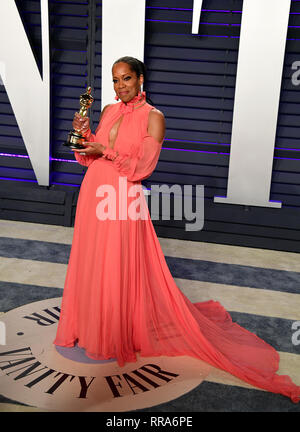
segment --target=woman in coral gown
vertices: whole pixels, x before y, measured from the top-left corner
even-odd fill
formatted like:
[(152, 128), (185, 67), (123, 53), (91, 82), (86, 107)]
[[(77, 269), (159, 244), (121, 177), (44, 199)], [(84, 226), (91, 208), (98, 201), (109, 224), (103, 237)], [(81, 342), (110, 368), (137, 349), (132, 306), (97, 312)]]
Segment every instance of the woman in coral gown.
[(163, 114), (146, 101), (145, 93), (140, 90), (145, 78), (145, 65), (138, 60), (130, 57), (124, 57), (114, 63), (112, 71), (115, 92), (120, 101), (104, 107), (95, 135), (91, 133), (87, 119), (80, 120), (77, 114), (74, 118), (74, 125), (80, 126), (87, 139), (85, 150), (74, 150), (77, 161), (88, 168), (81, 186), (77, 204), (72, 245), (66, 276), (59, 323), (54, 344), (72, 348), (76, 343), (85, 350), (87, 356), (93, 359), (104, 359), (115, 358), (121, 367), (127, 362), (136, 362), (136, 352), (145, 357), (160, 356), (192, 356), (230, 373), (254, 386), (290, 397), (293, 402), (300, 402), (300, 387), (293, 383), (289, 376), (278, 374), (279, 356), (275, 349), (252, 333), (232, 321), (230, 315), (219, 302), (213, 300), (192, 304), (177, 287), (168, 267), (150, 217), (140, 181), (150, 176), (156, 166), (160, 153), (165, 131)]

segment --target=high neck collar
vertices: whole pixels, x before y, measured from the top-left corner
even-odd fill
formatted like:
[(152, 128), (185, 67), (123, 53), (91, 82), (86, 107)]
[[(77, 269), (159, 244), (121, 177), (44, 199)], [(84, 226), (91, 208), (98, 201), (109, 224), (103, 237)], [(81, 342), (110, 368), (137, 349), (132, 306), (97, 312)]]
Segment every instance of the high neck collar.
[(142, 95), (137, 95), (132, 99), (129, 102), (125, 103), (122, 101), (121, 100), (120, 111), (124, 114), (133, 112), (134, 109), (138, 107), (142, 104), (144, 104), (146, 97), (146, 92), (144, 91), (140, 94)]

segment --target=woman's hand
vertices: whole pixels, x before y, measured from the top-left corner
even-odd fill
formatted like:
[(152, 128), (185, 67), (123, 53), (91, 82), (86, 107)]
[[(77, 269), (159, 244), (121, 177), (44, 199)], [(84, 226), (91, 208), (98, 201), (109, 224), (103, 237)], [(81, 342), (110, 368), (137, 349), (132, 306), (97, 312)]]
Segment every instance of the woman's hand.
[(83, 145), (87, 146), (86, 148), (82, 149), (71, 149), (78, 153), (84, 153), (84, 155), (102, 155), (103, 152), (106, 147), (101, 144), (102, 143), (94, 142), (84, 142)]
[(88, 117), (83, 117), (77, 112), (76, 112), (73, 119), (73, 123), (72, 124), (74, 129), (80, 131), (80, 132), (83, 136), (88, 132), (90, 128), (89, 119)]

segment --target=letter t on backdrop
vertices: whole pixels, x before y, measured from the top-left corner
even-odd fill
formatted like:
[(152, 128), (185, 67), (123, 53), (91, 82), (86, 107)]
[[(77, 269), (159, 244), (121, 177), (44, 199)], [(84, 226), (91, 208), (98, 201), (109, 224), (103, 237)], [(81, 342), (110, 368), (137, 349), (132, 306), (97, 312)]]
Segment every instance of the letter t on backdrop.
[(111, 67), (116, 59), (125, 56), (130, 56), (135, 57), (142, 61), (144, 60), (145, 15), (146, 0), (103, 0), (102, 3), (102, 92), (101, 101), (102, 109), (106, 104), (113, 103), (115, 95), (113, 88)]
[(281, 202), (269, 201), (274, 151), (285, 49), (291, 0), (244, 0), (243, 5), (234, 106), (228, 182), (227, 197), (214, 197), (214, 202), (280, 208)]

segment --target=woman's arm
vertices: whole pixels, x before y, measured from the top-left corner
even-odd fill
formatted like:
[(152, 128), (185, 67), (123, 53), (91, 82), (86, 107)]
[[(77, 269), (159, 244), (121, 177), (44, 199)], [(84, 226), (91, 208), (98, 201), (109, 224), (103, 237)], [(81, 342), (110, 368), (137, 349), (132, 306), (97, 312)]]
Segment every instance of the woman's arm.
[(103, 157), (113, 161), (114, 165), (121, 175), (126, 176), (129, 181), (139, 181), (149, 177), (155, 169), (158, 161), (165, 132), (165, 119), (163, 113), (156, 109), (152, 109), (149, 113), (147, 133), (143, 138), (140, 149), (139, 154), (135, 156), (108, 148), (107, 146), (103, 153)]

